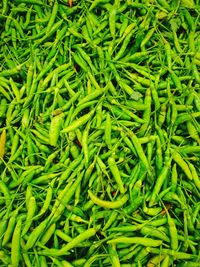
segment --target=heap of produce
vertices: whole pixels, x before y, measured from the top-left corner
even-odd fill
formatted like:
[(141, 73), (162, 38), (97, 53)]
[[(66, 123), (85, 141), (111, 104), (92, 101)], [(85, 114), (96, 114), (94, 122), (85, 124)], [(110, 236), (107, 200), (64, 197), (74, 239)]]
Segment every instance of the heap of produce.
[(45, 0), (1, 0), (0, 5), (0, 267), (8, 267), (91, 267), (170, 267), (198, 267), (200, 260), (200, 68), (200, 1), (196, 0)]

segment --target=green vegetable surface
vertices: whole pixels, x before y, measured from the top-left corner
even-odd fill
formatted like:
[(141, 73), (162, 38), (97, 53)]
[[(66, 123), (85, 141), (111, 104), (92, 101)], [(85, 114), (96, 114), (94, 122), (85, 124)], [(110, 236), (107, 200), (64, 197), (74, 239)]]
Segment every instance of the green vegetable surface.
[(200, 76), (200, 0), (194, 0), (70, 0), (1, 0), (0, 5), (0, 267), (44, 267), (48, 266), (69, 267), (126, 267), (157, 266), (198, 267), (200, 260)]

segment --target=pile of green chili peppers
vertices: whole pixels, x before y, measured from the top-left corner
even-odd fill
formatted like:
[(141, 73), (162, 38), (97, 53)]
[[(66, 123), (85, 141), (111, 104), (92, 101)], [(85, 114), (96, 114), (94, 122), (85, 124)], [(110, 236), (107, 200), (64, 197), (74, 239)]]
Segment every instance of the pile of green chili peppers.
[(198, 267), (200, 260), (200, 112), (200, 0), (194, 0), (14, 0), (1, 0), (0, 5), (0, 266), (18, 267), (54, 267), (157, 267)]

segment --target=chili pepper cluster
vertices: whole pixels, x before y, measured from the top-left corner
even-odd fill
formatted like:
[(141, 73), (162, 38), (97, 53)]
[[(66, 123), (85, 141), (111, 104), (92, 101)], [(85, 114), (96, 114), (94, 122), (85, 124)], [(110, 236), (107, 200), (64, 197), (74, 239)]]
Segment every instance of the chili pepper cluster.
[(111, 266), (116, 267), (167, 266), (188, 267), (198, 267), (200, 260), (200, 201), (200, 123), (200, 4), (199, 0), (110, 0), (79, 1), (55, 0), (18, 0), (14, 1), (2, 0), (0, 6), (0, 266), (16, 266), (41, 267), (49, 266), (68, 267)]

